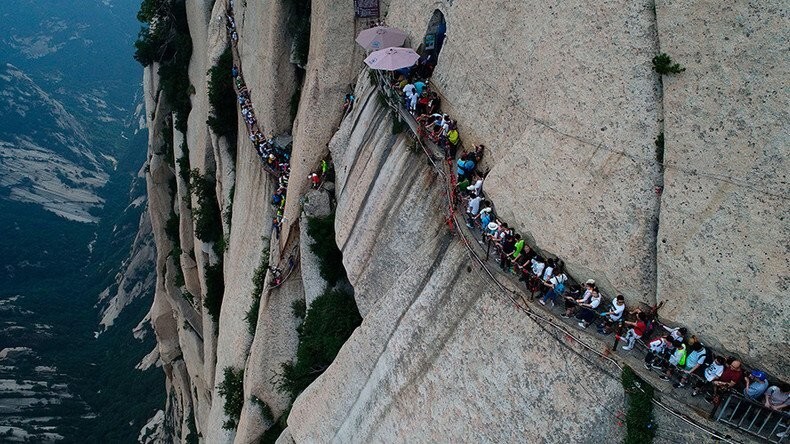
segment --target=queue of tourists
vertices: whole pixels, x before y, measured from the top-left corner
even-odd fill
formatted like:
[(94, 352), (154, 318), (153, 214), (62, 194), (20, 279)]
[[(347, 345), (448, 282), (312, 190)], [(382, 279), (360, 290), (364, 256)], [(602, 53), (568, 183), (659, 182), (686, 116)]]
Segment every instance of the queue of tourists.
[[(610, 299), (604, 296), (592, 278), (580, 285), (574, 284), (566, 273), (562, 259), (541, 254), (527, 245), (524, 238), (496, 214), (493, 203), (484, 195), (485, 173), (479, 167), (486, 148), (483, 144), (475, 145), (464, 151), (456, 121), (441, 110), (441, 98), (431, 88), (429, 79), (434, 67), (431, 61), (421, 58), (414, 67), (393, 71), (386, 86), (401, 99), (400, 106), (415, 118), (418, 138), (435, 143), (443, 152), (455, 176), (451, 178), (455, 194), (451, 198), (465, 216), (466, 226), (473, 234), (479, 243), (493, 250), (493, 258), (503, 272), (510, 274), (523, 283), (528, 293), (549, 311), (558, 310), (561, 317), (574, 320), (579, 329), (593, 328), (602, 336), (614, 334), (624, 352), (629, 352), (638, 346), (646, 351), (644, 369), (657, 372), (660, 379), (673, 382), (676, 389), (690, 388), (692, 398), (701, 394), (708, 403), (718, 404), (726, 391), (736, 391), (746, 398), (774, 411), (786, 411), (790, 405), (790, 387), (784, 383), (771, 384), (766, 373), (758, 369), (748, 369), (735, 357), (717, 354), (684, 328), (673, 328), (660, 323), (657, 315), (661, 305), (650, 307), (630, 306), (622, 294)], [(787, 432), (780, 431), (780, 438)]]
[[(248, 136), (260, 159), (264, 170), (277, 179), (276, 188), (271, 198), (271, 203), (275, 211), (275, 215), (272, 222), (272, 229), (277, 237), (279, 237), (290, 175), (290, 149), (286, 147), (281, 147), (276, 144), (273, 135), (264, 136), (259, 126), (248, 89), (245, 82), (239, 65), (235, 63), (230, 70), (241, 114), (245, 122)], [(238, 59), (237, 47), (238, 37), (233, 11), (229, 8), (226, 19), (226, 28), (231, 41), (234, 60)]]

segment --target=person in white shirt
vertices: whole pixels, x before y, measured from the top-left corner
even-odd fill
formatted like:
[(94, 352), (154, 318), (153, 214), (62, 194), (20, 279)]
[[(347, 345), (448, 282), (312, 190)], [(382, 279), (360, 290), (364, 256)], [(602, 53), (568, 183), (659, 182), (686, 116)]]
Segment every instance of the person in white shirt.
[(476, 180), (474, 184), (467, 187), (467, 190), (471, 191), (475, 194), (477, 195), (481, 195), (482, 188), (483, 184), (483, 180), (479, 173), (475, 173)]
[(473, 228), (472, 224), (471, 224), (475, 216), (479, 213), (480, 205), (482, 201), (482, 196), (473, 196), (469, 201), (467, 205), (467, 225), (469, 228)]
[(532, 271), (535, 276), (540, 277), (544, 274), (543, 273), (545, 267), (545, 263), (541, 257), (537, 256), (531, 260), (531, 264)]
[(602, 297), (597, 288), (593, 287), (590, 297), (590, 303), (580, 303), (581, 310), (577, 316), (581, 321), (578, 325), (582, 328), (586, 328), (594, 321), (597, 316), (596, 309), (601, 305)]
[(716, 356), (713, 362), (705, 369), (704, 374), (705, 381), (701, 381), (695, 385), (695, 387), (691, 395), (693, 396), (697, 396), (705, 385), (710, 385), (722, 375), (724, 371), (725, 360), (723, 356)]
[(590, 279), (585, 283), (584, 290), (585, 290), (581, 297), (577, 299), (571, 296), (565, 296), (565, 306), (566, 310), (562, 316), (568, 318), (572, 316), (575, 308), (580, 305), (588, 303), (592, 294), (595, 282), (594, 280)]
[(624, 295), (619, 295), (613, 299), (609, 311), (602, 313), (605, 318), (605, 323), (599, 326), (598, 331), (601, 334), (609, 334), (614, 324), (622, 320), (625, 309)]

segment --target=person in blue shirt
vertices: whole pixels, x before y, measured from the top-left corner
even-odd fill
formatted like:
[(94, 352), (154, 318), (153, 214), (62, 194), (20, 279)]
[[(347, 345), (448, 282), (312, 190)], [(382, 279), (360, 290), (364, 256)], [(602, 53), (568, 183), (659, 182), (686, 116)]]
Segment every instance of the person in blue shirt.
[(416, 90), (418, 96), (421, 96), (426, 87), (426, 85), (422, 80), (418, 80), (413, 84)]
[(744, 395), (748, 398), (754, 400), (759, 401), (767, 389), (768, 385), (767, 377), (765, 373), (759, 370), (753, 370), (749, 375), (744, 378), (745, 382)]
[(475, 163), (471, 160), (468, 159), (466, 155), (462, 155), (457, 162), (457, 169), (458, 179), (462, 180), (471, 175), (475, 168)]

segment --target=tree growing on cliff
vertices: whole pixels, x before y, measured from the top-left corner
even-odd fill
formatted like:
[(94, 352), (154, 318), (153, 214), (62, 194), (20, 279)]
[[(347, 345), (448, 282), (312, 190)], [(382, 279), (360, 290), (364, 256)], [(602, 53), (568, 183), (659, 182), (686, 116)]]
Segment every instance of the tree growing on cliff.
[(190, 96), (194, 89), (189, 81), (188, 66), (192, 53), (192, 43), (186, 16), (185, 0), (143, 0), (137, 17), (143, 24), (136, 41), (134, 58), (146, 68), (157, 61), (160, 65), (158, 72), (162, 91), (172, 107), (175, 118), (175, 128), (182, 132), (186, 132), (187, 117), (191, 109)]
[(222, 424), (224, 429), (232, 430), (237, 427), (244, 402), (243, 386), (244, 370), (237, 370), (231, 367), (224, 367), (223, 380), (218, 386), (218, 392), (224, 399), (223, 410), (228, 419)]
[(293, 363), (282, 363), (283, 372), (279, 386), (281, 391), (290, 395), (293, 400), (317, 378), (332, 362), (342, 346), (360, 324), (362, 320), (353, 295), (337, 289), (330, 289), (320, 296), (312, 303), (299, 330), (299, 342), (296, 359)]
[[(237, 129), (237, 119), (236, 100), (231, 73), (233, 62), (233, 56), (229, 45), (219, 58), (214, 66), (208, 70), (208, 95), (211, 111), (207, 123), (216, 135), (230, 137), (235, 136)], [(231, 143), (232, 147), (236, 145)]]

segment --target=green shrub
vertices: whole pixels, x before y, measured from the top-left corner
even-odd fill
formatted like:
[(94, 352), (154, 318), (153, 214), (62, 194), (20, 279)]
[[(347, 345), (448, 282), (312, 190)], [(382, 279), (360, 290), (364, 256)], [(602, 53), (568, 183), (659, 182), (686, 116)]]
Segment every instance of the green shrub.
[(279, 420), (278, 420), (268, 429), (266, 431), (260, 439), (259, 444), (275, 444), (285, 428)]
[(174, 158), (173, 137), (173, 127), (169, 122), (165, 122), (165, 123), (162, 127), (161, 133), (162, 147), (162, 152), (164, 157), (167, 164), (174, 168), (175, 164)]
[[(178, 168), (178, 174), (185, 184), (187, 188), (187, 194), (191, 194), (190, 173), (189, 148), (187, 144), (186, 139), (184, 139), (181, 145), (182, 156), (178, 158), (177, 162)], [(185, 204), (189, 208), (191, 208), (191, 199), (187, 198)]]
[(291, 304), (292, 312), (295, 318), (304, 319), (306, 315), (306, 303), (305, 299), (297, 299)]
[(392, 121), (392, 134), (395, 135), (402, 133), (407, 127), (406, 123), (402, 120), (400, 116), (397, 112), (393, 112)]
[(661, 75), (676, 74), (683, 72), (686, 69), (677, 63), (674, 63), (669, 55), (665, 53), (660, 53), (653, 58), (652, 62), (654, 66), (655, 71)]
[(322, 277), (331, 286), (346, 278), (346, 273), (342, 261), (342, 253), (338, 248), (335, 241), (334, 218), (334, 214), (330, 214), (329, 216), (308, 218), (308, 234), (316, 241), (311, 247), (311, 251), (319, 258), (319, 270)]
[(169, 240), (176, 246), (180, 245), (180, 239), (179, 235), (180, 231), (180, 220), (179, 216), (175, 213), (172, 209), (170, 215), (165, 224), (165, 232)]
[(251, 305), (245, 315), (245, 320), (247, 324), (249, 333), (254, 336), (256, 329), (261, 296), (265, 283), (265, 279), (269, 264), (269, 242), (268, 238), (263, 238), (264, 246), (259, 265), (255, 270), (252, 277), (253, 289), (251, 293), (252, 299)]
[(192, 44), (187, 21), (185, 4), (184, 0), (143, 0), (137, 17), (144, 25), (140, 31), (135, 46), (134, 58), (144, 66), (148, 66), (155, 62), (160, 62), (159, 74), (161, 89), (173, 109), (176, 129), (186, 132), (187, 117), (191, 109), (189, 97), (193, 90), (188, 78), (188, 66), (192, 51)]
[[(235, 137), (238, 127), (237, 104), (231, 71), (233, 64), (233, 56), (229, 45), (219, 58), (216, 63), (208, 72), (208, 96), (211, 109), (207, 123), (214, 133), (219, 136)], [(229, 144), (235, 148), (235, 142)]]
[(218, 392), (225, 400), (223, 408), (224, 412), (228, 419), (222, 424), (224, 429), (232, 430), (237, 427), (244, 401), (243, 388), (243, 384), (244, 370), (236, 370), (231, 367), (224, 367), (224, 379), (218, 386)]
[(201, 175), (199, 170), (195, 169), (190, 172), (190, 188), (197, 200), (198, 207), (193, 210), (193, 217), (195, 224), (195, 236), (199, 239), (205, 242), (219, 242), (224, 236), (219, 205), (217, 201), (215, 182), (211, 176), (207, 175)]
[(280, 381), (279, 388), (283, 393), (288, 393), (293, 400), (323, 372), (332, 362), (342, 346), (350, 336), (356, 327), (361, 324), (362, 319), (356, 305), (353, 295), (337, 289), (328, 290), (314, 301), (307, 313), (303, 325), (299, 332), (299, 342), (295, 362), (282, 364), (283, 373)]
[(204, 273), (206, 288), (205, 292), (204, 305), (212, 319), (217, 324), (219, 319), (224, 292), (224, 284), (223, 263), (221, 260), (213, 265), (206, 265), (204, 269)]
[(652, 401), (654, 390), (649, 384), (637, 377), (633, 370), (626, 366), (623, 369), (621, 377), (622, 384), (627, 397), (626, 428), (626, 436), (624, 440), (624, 444), (648, 444), (652, 443), (656, 431), (656, 427), (653, 416), (653, 405)]
[(258, 405), (261, 411), (263, 418), (269, 422), (274, 422), (273, 414), (270, 407), (263, 401), (256, 396), (252, 395), (251, 398), (252, 403)]
[(231, 188), (228, 197), (228, 201), (223, 215), (228, 224), (228, 228), (229, 234), (232, 224), (232, 217), (233, 203), (235, 196), (235, 183)]

